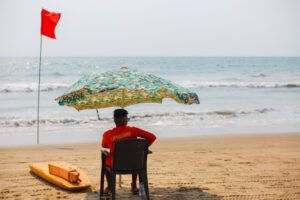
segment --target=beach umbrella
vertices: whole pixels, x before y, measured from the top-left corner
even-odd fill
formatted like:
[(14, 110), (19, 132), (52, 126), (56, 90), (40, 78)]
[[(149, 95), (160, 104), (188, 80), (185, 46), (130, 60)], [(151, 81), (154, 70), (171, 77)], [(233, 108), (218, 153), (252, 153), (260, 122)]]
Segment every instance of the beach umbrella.
[(121, 69), (104, 72), (93, 73), (85, 76), (79, 80), (66, 90), (65, 93), (56, 99), (60, 105), (64, 105), (73, 107), (79, 111), (86, 109), (97, 109), (111, 107), (119, 107), (123, 108), (133, 104), (144, 103), (162, 103), (163, 98), (170, 98), (181, 104), (200, 104), (197, 94), (172, 82), (148, 73), (139, 72), (131, 70), (126, 67), (122, 67)]
[[(122, 67), (121, 69), (104, 72), (93, 73), (85, 76), (79, 80), (66, 90), (64, 94), (56, 99), (60, 105), (64, 105), (73, 107), (79, 111), (86, 109), (96, 109), (97, 111), (99, 121), (100, 119), (97, 108), (118, 107), (123, 108), (127, 106), (142, 103), (162, 103), (163, 98), (170, 98), (181, 104), (200, 104), (197, 94), (192, 92), (187, 89), (169, 81), (151, 74), (139, 72), (132, 70), (130, 70), (126, 67)], [(121, 174), (118, 181), (121, 188)]]

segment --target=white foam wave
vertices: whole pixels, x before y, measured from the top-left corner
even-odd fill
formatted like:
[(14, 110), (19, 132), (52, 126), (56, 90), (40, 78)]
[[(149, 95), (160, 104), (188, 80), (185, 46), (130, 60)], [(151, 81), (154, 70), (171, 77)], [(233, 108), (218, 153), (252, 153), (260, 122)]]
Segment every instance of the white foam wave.
[[(251, 88), (295, 88), (300, 87), (300, 82), (280, 83), (282, 82), (211, 82), (207, 81), (203, 82), (191, 81), (181, 81), (183, 82), (178, 82), (178, 84), (184, 87), (192, 88), (215, 87), (231, 87), (236, 88), (240, 87)], [(32, 83), (34, 82), (30, 83), (5, 83), (0, 85), (0, 93), (26, 92), (36, 92), (38, 89), (38, 83)], [(63, 83), (41, 83), (41, 91), (51, 91), (63, 88), (67, 88), (71, 85)]]
[[(262, 114), (275, 110), (272, 108), (261, 108), (263, 109), (241, 110), (223, 110), (204, 113), (180, 112), (168, 112), (162, 113), (142, 114), (138, 114), (130, 116), (133, 121), (146, 123), (153, 120), (157, 121), (190, 120), (199, 120), (220, 119), (224, 119), (242, 116), (242, 115), (257, 114)], [(111, 123), (111, 118), (103, 118), (99, 121), (95, 116), (90, 118), (83, 118), (85, 119), (77, 118), (57, 118), (41, 119), (39, 124), (52, 125), (70, 125), (83, 124), (106, 123)], [(36, 119), (30, 119), (32, 120), (24, 119), (13, 119), (9, 120), (4, 120), (0, 121), (0, 127), (28, 127), (36, 125)]]
[[(96, 121), (98, 121), (98, 119), (93, 118), (87, 119), (69, 118), (51, 118), (49, 119), (40, 119), (39, 123), (41, 124), (52, 125), (59, 125), (59, 124), (64, 125), (71, 124), (69, 125), (80, 124), (84, 124), (93, 123)], [(28, 119), (30, 120), (24, 119), (14, 119), (12, 120), (6, 120), (0, 121), (0, 128), (1, 126), (8, 127), (26, 127), (35, 126), (37, 121), (36, 119)], [(109, 119), (104, 119), (107, 120)]]
[(250, 76), (254, 77), (266, 77), (266, 75), (262, 73), (258, 73)]
[[(19, 92), (34, 92), (38, 90), (38, 83), (8, 83), (0, 85), (0, 93), (4, 93)], [(41, 91), (52, 91), (58, 89), (65, 88), (69, 87), (69, 84), (59, 83), (41, 83), (40, 87)]]
[(300, 87), (300, 82), (254, 82), (214, 82), (206, 81), (202, 82), (192, 81), (181, 81), (183, 82), (178, 82), (178, 84), (184, 87), (194, 88), (211, 87), (231, 87), (236, 88), (240, 87), (249, 88), (293, 88)]
[(263, 108), (261, 109), (245, 110), (225, 110), (210, 112), (207, 113), (213, 115), (232, 116), (242, 115), (251, 114), (262, 114), (270, 111), (274, 111), (274, 109), (272, 108)]

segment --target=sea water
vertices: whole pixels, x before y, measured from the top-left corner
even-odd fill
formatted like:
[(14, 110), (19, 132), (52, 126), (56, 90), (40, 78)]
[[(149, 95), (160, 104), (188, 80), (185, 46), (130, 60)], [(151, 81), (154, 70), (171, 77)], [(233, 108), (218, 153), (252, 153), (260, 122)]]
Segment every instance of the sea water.
[[(179, 137), (216, 134), (272, 133), (300, 133), (300, 57), (43, 57), (41, 73), (40, 130), (40, 143), (52, 143), (90, 141), (100, 141), (102, 133), (106, 130), (114, 127), (112, 113), (115, 108), (107, 108), (99, 110), (101, 120), (98, 120), (96, 110), (84, 110), (79, 112), (73, 108), (65, 106), (59, 106), (55, 99), (64, 93), (67, 88), (83, 76), (95, 72), (103, 72), (125, 66), (131, 69), (156, 75), (185, 87), (198, 94), (201, 104), (185, 105), (179, 104), (171, 99), (164, 99), (162, 104), (138, 104), (127, 107), (131, 118), (129, 125), (139, 127), (151, 131), (159, 137)], [(38, 75), (39, 57), (0, 57), (0, 145), (23, 144), (36, 144), (37, 123)]]

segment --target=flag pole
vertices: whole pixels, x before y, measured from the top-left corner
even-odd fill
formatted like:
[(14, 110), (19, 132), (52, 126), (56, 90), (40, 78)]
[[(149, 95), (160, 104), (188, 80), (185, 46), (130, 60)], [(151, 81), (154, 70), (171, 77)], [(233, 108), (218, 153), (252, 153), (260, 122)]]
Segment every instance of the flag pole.
[(39, 67), (39, 74), (38, 89), (38, 101), (37, 116), (37, 144), (39, 144), (39, 115), (40, 99), (40, 87), (41, 71), (41, 62), (42, 46), (42, 35), (41, 33), (40, 46), (40, 52)]

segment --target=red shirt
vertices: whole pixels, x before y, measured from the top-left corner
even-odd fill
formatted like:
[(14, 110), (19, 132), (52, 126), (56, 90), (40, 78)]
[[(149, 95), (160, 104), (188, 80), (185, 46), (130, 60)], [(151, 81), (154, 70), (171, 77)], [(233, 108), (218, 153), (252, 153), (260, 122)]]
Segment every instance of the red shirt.
[[(120, 126), (107, 131), (103, 134), (102, 145), (102, 147), (111, 149), (110, 150), (110, 153), (113, 154), (114, 148), (114, 142), (119, 140), (133, 138), (141, 137), (149, 140), (149, 146), (155, 141), (156, 137), (155, 135), (151, 133), (141, 129), (134, 127), (124, 126)], [(108, 156), (107, 158), (106, 156), (106, 165), (110, 167), (112, 167), (112, 156)]]

